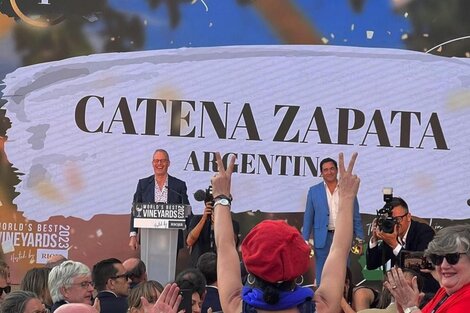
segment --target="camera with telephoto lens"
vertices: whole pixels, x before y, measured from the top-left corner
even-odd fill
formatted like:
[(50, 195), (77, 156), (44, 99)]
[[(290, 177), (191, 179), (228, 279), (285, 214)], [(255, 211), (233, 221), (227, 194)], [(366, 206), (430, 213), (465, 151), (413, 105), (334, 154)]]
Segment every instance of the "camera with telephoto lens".
[(214, 203), (214, 199), (212, 191), (212, 187), (210, 184), (208, 188), (204, 190), (202, 189), (198, 190), (194, 193), (194, 197), (196, 201), (207, 203), (209, 202), (213, 207)]
[(377, 217), (376, 221), (378, 229), (386, 233), (393, 233), (396, 223), (397, 223), (395, 219), (392, 214), (392, 207), (391, 203), (393, 198), (393, 188), (389, 187), (383, 187), (383, 198), (385, 203), (383, 207), (377, 211)]

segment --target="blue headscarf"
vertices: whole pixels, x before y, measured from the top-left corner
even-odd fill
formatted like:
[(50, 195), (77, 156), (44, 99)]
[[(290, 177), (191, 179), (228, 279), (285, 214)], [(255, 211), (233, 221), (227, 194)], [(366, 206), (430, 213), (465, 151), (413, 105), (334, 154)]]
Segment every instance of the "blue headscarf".
[(275, 304), (267, 304), (263, 299), (264, 294), (262, 290), (258, 288), (254, 288), (245, 286), (242, 290), (242, 298), (244, 302), (255, 308), (272, 311), (281, 310), (296, 307), (304, 302), (308, 301), (312, 299), (314, 294), (311, 288), (296, 286), (293, 291), (284, 291), (280, 292), (279, 297), (279, 301)]

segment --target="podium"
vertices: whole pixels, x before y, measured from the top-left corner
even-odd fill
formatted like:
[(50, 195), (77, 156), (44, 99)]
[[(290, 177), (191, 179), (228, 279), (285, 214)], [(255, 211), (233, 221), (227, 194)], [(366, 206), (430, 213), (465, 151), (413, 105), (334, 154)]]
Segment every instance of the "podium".
[(134, 217), (134, 227), (139, 228), (141, 248), (141, 258), (147, 267), (148, 280), (156, 280), (164, 285), (168, 282), (173, 281), (175, 276), (178, 238), (178, 229), (186, 229), (186, 217), (191, 213), (191, 205), (179, 204), (133, 203), (132, 213)]

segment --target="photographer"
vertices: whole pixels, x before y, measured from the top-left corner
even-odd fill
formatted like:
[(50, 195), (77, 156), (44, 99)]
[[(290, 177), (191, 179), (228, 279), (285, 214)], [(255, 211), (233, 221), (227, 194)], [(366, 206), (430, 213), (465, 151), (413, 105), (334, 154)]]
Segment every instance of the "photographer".
[[(188, 230), (188, 234), (186, 239), (186, 243), (190, 249), (190, 256), (191, 254), (190, 262), (191, 262), (190, 266), (195, 268), (196, 267), (199, 256), (207, 252), (216, 252), (214, 232), (213, 207), (213, 201), (206, 201), (203, 215), (194, 215), (190, 223)], [(233, 225), (235, 240), (238, 245), (239, 231), (239, 223), (233, 220)]]
[[(413, 220), (407, 204), (404, 200), (398, 197), (393, 197), (388, 206), (392, 209), (389, 213), (393, 227), (383, 227), (387, 224), (378, 227), (378, 218), (374, 219), (372, 226), (371, 237), (366, 252), (366, 261), (367, 269), (372, 270), (384, 265), (385, 267), (387, 262), (392, 261), (387, 267), (399, 264), (400, 254), (405, 248), (408, 251), (424, 251), (434, 236), (434, 231), (429, 225), (419, 222)], [(431, 274), (425, 274), (424, 292), (435, 292), (439, 287), (438, 282), (432, 278)]]

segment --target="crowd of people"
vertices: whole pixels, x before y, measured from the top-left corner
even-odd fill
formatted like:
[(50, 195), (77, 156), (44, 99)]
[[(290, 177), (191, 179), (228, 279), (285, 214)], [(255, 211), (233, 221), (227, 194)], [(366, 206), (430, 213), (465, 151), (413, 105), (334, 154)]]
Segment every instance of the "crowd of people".
[[(385, 230), (374, 220), (370, 237), (367, 243), (357, 224), (359, 177), (353, 173), (357, 154), (353, 154), (347, 167), (341, 153), (337, 162), (329, 158), (320, 163), (325, 182), (309, 190), (303, 232), (281, 220), (264, 220), (254, 227), (241, 242), (241, 261), (239, 257), (237, 231), (231, 215), (231, 186), (235, 157), (225, 164), (216, 152), (217, 172), (211, 179), (213, 199), (199, 220), (194, 222), (186, 241), (190, 247), (195, 245), (205, 227), (212, 233), (208, 238), (214, 242), (198, 250), (198, 257), (171, 282), (158, 282), (147, 278), (147, 265), (141, 259), (133, 258), (124, 261), (114, 258), (99, 261), (91, 268), (78, 261), (52, 258), (45, 267), (29, 269), (17, 290), (12, 290), (8, 264), (0, 261), (0, 313), (124, 313), (231, 312), (328, 313), (382, 312), (417, 313), (464, 313), (470, 306), (470, 225), (457, 225), (444, 228), (435, 234), (432, 228), (413, 219), (407, 203), (402, 198), (393, 198), (389, 205), (393, 229)], [(155, 176), (140, 181), (136, 193), (136, 200), (154, 202), (156, 198), (166, 202), (173, 192), (184, 204), (187, 199), (184, 181), (170, 179), (168, 174), (169, 158), (167, 151), (156, 150), (153, 161)], [(381, 290), (366, 286), (355, 286), (347, 265), (353, 241), (365, 243), (366, 267), (372, 269), (383, 267), (386, 272)], [(421, 251), (432, 266), (416, 270), (404, 266), (401, 256), (407, 251)], [(321, 264), (315, 286), (303, 286), (303, 275), (308, 272), (313, 256)], [(137, 229), (131, 229), (130, 246), (134, 249), (138, 248)]]

